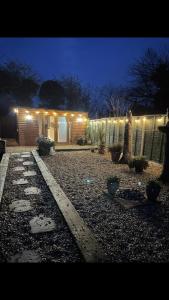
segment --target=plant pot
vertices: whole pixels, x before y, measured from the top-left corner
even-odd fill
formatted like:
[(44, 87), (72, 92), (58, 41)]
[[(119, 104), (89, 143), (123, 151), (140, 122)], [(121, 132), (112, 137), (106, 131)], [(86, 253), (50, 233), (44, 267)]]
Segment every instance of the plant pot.
[(136, 166), (138, 167), (135, 167), (135, 172), (138, 173), (143, 173), (144, 168), (140, 166)]
[(120, 158), (121, 152), (111, 152), (111, 158), (113, 162), (118, 162)]
[(159, 195), (160, 191), (149, 190), (151, 191), (146, 190), (147, 199), (152, 202), (156, 202)]
[(114, 182), (110, 183), (112, 182), (108, 182), (107, 185), (107, 187), (109, 194), (114, 195), (115, 195), (116, 192), (119, 187), (119, 183)]
[(40, 147), (38, 150), (40, 156), (46, 156), (50, 154), (50, 148), (46, 148)]

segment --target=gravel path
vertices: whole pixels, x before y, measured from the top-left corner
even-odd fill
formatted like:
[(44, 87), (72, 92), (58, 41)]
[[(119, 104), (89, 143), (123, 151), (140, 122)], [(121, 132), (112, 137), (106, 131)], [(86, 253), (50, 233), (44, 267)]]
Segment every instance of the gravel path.
[[(144, 195), (145, 189), (145, 185), (148, 180), (157, 178), (160, 174), (161, 170), (161, 166), (156, 163), (150, 162), (150, 167), (142, 174), (137, 174), (133, 171), (129, 170), (128, 166), (115, 164), (111, 162), (109, 154), (103, 156), (96, 153), (92, 153), (87, 151), (75, 152), (57, 152), (55, 156), (44, 157), (44, 160), (52, 174), (63, 189), (83, 219), (95, 235), (98, 241), (100, 241), (105, 251), (110, 258), (112, 262), (169, 262), (169, 186), (163, 186), (160, 197), (161, 204), (137, 207), (126, 210), (118, 203), (117, 199), (110, 199), (104, 192), (106, 189), (106, 178), (110, 175), (117, 175), (120, 179), (120, 188), (138, 189)], [(141, 181), (141, 186), (137, 185)]]
[[(0, 262), (9, 262), (13, 261), (16, 262), (18, 254), (23, 253), (29, 254), (29, 251), (34, 251), (40, 259), (40, 262), (79, 262), (83, 261), (78, 249), (68, 228), (46, 184), (43, 179), (32, 155), (31, 158), (23, 158), (23, 161), (17, 161), (18, 156), (11, 156), (9, 162), (9, 163), (0, 212)], [(31, 233), (30, 220), (35, 217), (41, 214), (55, 221), (56, 227), (52, 232)], [(28, 180), (28, 184), (20, 185), (12, 185), (13, 180), (17, 180), (22, 177), (23, 178), (23, 171), (14, 172), (12, 168), (19, 167), (23, 167), (23, 162), (27, 160), (33, 161), (35, 165), (25, 166), (25, 171), (36, 171), (37, 175), (38, 176), (26, 177), (24, 179)], [(25, 212), (13, 212), (9, 210), (9, 206), (16, 200), (22, 200), (20, 199), (29, 200), (33, 209)], [(41, 189), (41, 193), (37, 195), (24, 195), (24, 189), (31, 186), (33, 186)], [(34, 257), (34, 261), (38, 258)]]

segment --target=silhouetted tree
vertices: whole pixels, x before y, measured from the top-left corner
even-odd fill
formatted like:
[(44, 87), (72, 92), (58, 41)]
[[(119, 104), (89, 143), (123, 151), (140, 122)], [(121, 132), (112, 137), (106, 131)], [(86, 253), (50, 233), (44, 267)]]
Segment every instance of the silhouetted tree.
[(11, 61), (0, 65), (0, 108), (1, 112), (6, 113), (8, 112), (9, 108), (11, 105), (22, 106), (31, 106), (32, 104), (32, 99), (36, 94), (39, 87), (39, 82), (40, 80), (37, 74), (34, 73), (29, 65), (20, 63), (13, 61)]
[(52, 108), (64, 108), (65, 101), (64, 100), (64, 89), (60, 83), (59, 81), (55, 80), (46, 80), (48, 81), (44, 81), (41, 86), (39, 91), (40, 105), (41, 107)]
[[(136, 61), (136, 62), (132, 67), (131, 65), (129, 73), (133, 78), (133, 80), (130, 88), (129, 97), (130, 101), (135, 103), (135, 109), (139, 110), (139, 108), (143, 109), (145, 113), (149, 112), (154, 113), (165, 113), (168, 106), (169, 92), (169, 52), (168, 50), (162, 53), (158, 53), (152, 49), (148, 49), (145, 53), (143, 57)], [(134, 112), (133, 107), (132, 110)]]
[(91, 99), (91, 93), (89, 88), (83, 86), (77, 77), (69, 76), (63, 76), (60, 81), (60, 83), (64, 89), (65, 101), (65, 105), (68, 110), (75, 110), (88, 111)]

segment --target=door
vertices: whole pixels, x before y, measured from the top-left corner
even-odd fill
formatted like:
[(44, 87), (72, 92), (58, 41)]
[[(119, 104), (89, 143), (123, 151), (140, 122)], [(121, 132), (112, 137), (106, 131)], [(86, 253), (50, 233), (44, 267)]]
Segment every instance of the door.
[(52, 139), (50, 140), (55, 140), (55, 134), (54, 130), (55, 126), (54, 121), (54, 117), (52, 116), (50, 116), (48, 120), (48, 138)]
[(66, 143), (67, 141), (67, 124), (66, 117), (58, 117), (58, 142)]

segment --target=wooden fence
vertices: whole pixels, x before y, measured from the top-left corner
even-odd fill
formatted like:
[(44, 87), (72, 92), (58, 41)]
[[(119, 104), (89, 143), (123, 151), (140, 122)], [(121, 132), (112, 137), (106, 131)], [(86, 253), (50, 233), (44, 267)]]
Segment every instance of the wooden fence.
[[(134, 156), (139, 155), (143, 155), (147, 157), (147, 159), (156, 161), (157, 162), (162, 163), (164, 158), (164, 153), (165, 135), (158, 130), (158, 126), (165, 125), (168, 119), (167, 115), (147, 115), (143, 116), (132, 116), (132, 123), (133, 147), (132, 151)], [(88, 129), (90, 133), (92, 144), (97, 145), (99, 144), (98, 134), (98, 130), (102, 129), (104, 133), (104, 137), (105, 141), (107, 147), (112, 145), (115, 143), (123, 143), (124, 136), (125, 122), (127, 122), (127, 117), (113, 117), (111, 118), (106, 118), (100, 119), (90, 120)]]

